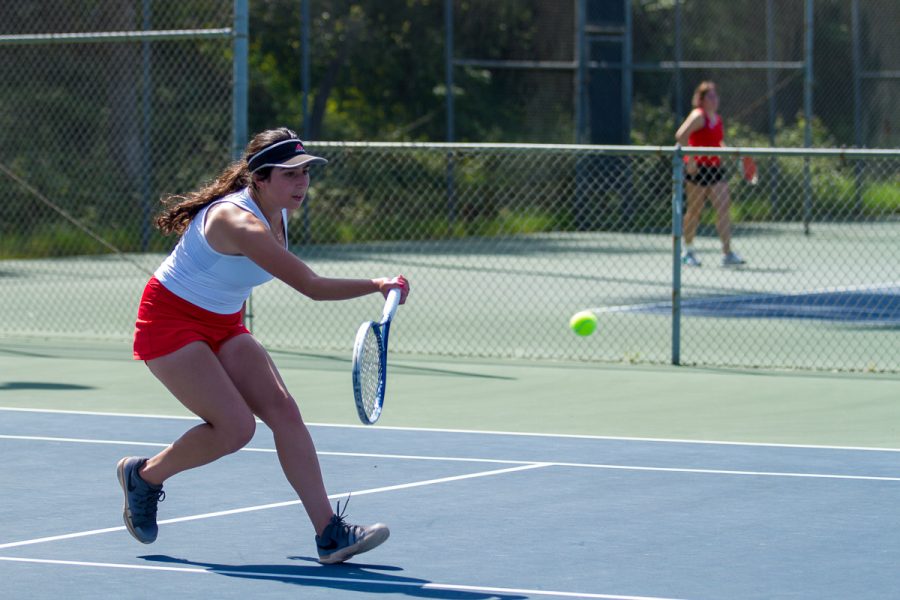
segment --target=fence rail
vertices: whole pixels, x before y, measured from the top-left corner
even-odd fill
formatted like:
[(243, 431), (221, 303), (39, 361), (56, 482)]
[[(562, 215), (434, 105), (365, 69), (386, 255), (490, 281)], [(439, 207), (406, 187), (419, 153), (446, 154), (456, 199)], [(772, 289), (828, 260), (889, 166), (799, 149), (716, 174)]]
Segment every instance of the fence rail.
[(230, 38), (234, 32), (231, 28), (220, 28), (216, 29), (159, 30), (153, 31), (124, 31), (61, 33), (0, 35), (0, 46), (11, 45), (37, 45), (109, 42), (164, 41), (179, 40), (183, 39), (194, 40), (205, 38)]
[[(324, 276), (365, 277), (405, 273), (412, 281), (413, 295), (398, 317), (391, 344), (397, 352), (429, 355), (875, 371), (900, 371), (900, 151), (855, 149), (618, 147), (548, 145), (367, 143), (314, 142), (307, 148), (329, 159), (329, 165), (314, 170), (309, 199), (290, 222), (292, 250)], [(30, 237), (19, 238), (33, 253), (0, 261), (5, 300), (0, 308), (0, 335), (129, 339), (140, 288), (166, 251), (141, 252), (138, 240), (106, 230), (98, 233), (120, 251), (118, 256), (27, 193), (13, 219)], [(271, 282), (254, 292), (249, 320), (255, 334), (270, 347), (315, 352), (348, 352), (358, 323), (379, 310), (373, 297), (338, 303), (313, 303), (281, 284)], [(685, 198), (700, 189), (684, 180), (684, 156), (719, 156), (726, 176), (706, 203), (693, 244), (700, 268), (682, 264)], [(566, 328), (569, 315), (586, 307), (595, 310), (601, 322), (597, 334), (579, 339)], [(723, 215), (728, 214), (733, 248), (747, 260), (745, 266), (721, 267)], [(146, 214), (139, 204), (124, 204), (113, 219), (125, 231), (137, 231)], [(44, 189), (41, 193), (90, 227), (82, 207)], [(742, 158), (754, 156), (758, 179), (755, 184), (744, 179)], [(716, 211), (728, 190), (729, 211)], [(28, 181), (27, 167), (17, 174)]]

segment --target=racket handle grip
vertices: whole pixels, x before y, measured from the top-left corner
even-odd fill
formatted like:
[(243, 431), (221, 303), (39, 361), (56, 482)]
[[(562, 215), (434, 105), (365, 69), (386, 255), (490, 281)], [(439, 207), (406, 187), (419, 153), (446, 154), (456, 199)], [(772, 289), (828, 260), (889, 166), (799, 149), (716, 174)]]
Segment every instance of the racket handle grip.
[(382, 321), (386, 321), (392, 318), (399, 304), (401, 294), (401, 290), (397, 288), (389, 290), (387, 297), (382, 316)]

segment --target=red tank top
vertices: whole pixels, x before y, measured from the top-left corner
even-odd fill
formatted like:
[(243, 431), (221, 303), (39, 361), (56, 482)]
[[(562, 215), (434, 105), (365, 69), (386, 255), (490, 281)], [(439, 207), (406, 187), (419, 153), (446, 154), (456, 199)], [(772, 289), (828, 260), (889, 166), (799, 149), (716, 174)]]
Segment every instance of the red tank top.
[[(709, 126), (710, 120), (704, 111), (704, 126), (690, 134), (688, 145), (696, 147), (720, 147), (724, 138), (723, 123), (721, 116), (718, 117), (715, 126)], [(697, 156), (696, 161), (698, 165), (711, 166), (720, 166), (722, 160), (717, 156)]]

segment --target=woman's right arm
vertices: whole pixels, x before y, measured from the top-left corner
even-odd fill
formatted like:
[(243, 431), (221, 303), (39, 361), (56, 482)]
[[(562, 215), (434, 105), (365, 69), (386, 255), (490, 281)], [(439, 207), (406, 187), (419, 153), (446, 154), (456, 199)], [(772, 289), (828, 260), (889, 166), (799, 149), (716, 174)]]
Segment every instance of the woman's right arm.
[[(699, 109), (694, 108), (678, 129), (675, 136), (676, 140), (681, 146), (685, 147), (689, 145), (689, 139), (691, 134), (695, 131), (699, 130), (704, 124), (704, 119), (703, 112)], [(694, 156), (687, 161), (686, 169), (689, 174), (693, 174), (697, 171), (697, 167)]]
[(675, 136), (677, 142), (683, 146), (689, 146), (689, 138), (692, 133), (700, 129), (704, 123), (704, 119), (702, 111), (699, 109), (693, 109), (678, 129)]

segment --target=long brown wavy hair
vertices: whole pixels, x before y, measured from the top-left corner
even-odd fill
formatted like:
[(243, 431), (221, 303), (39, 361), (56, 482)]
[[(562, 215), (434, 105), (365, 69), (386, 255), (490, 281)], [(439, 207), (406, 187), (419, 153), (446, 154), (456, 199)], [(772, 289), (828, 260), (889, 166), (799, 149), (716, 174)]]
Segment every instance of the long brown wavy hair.
[[(298, 137), (296, 133), (285, 127), (274, 129), (262, 131), (254, 136), (247, 145), (241, 158), (230, 165), (214, 180), (198, 190), (184, 194), (172, 194), (162, 198), (163, 209), (155, 218), (155, 226), (166, 235), (174, 233), (183, 234), (194, 217), (202, 208), (219, 198), (254, 184), (248, 166), (248, 158), (268, 146), (281, 141)], [(262, 179), (267, 179), (272, 170), (270, 166), (257, 171), (257, 175)]]

